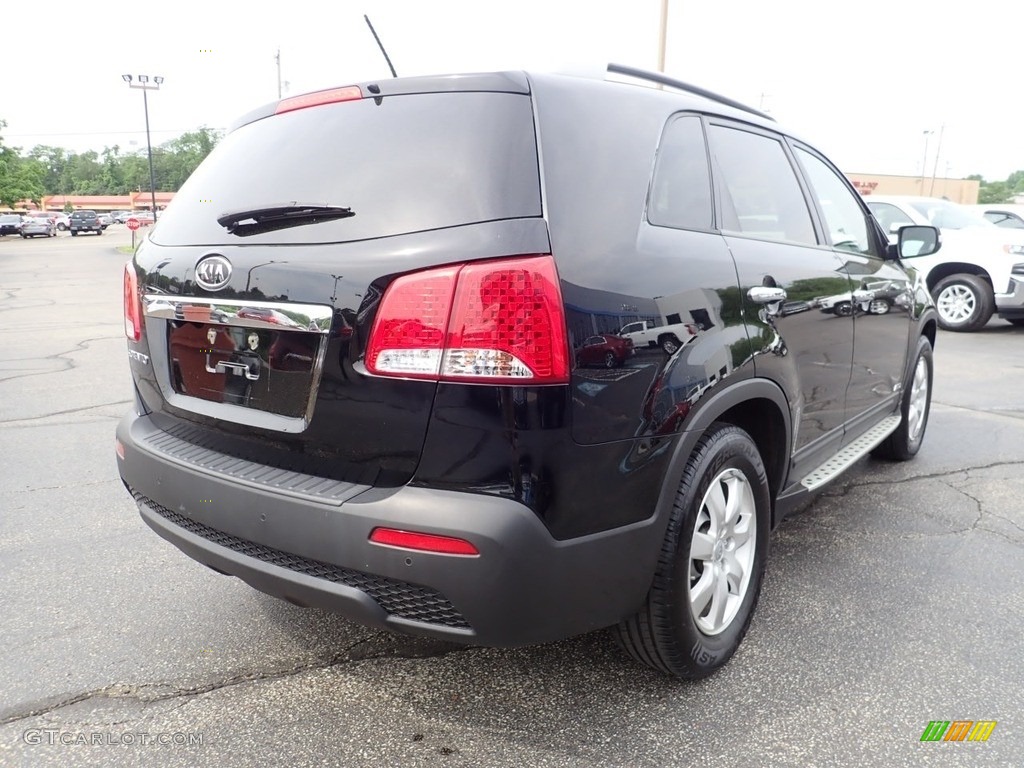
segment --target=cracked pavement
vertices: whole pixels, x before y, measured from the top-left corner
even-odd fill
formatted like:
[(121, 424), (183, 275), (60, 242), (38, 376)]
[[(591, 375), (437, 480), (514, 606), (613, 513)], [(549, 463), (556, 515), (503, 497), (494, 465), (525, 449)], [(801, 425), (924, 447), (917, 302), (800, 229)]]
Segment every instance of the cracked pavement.
[[(279, 602), (194, 563), (147, 529), (116, 475), (112, 432), (130, 397), (121, 315), (122, 228), (102, 237), (0, 242), (0, 553), (2, 636), (0, 678), (0, 766), (226, 766), (255, 764), (373, 766), (644, 766), (1019, 765), (1024, 748), (1024, 503), (1024, 331), (994, 320), (980, 335), (940, 334), (933, 407), (924, 449), (905, 465), (863, 460), (774, 532), (762, 599), (742, 649), (720, 674), (696, 684), (680, 684), (634, 664), (602, 632), (540, 647), (506, 650), (472, 648), (375, 632), (328, 614)], [(921, 744), (920, 733), (934, 719), (997, 719), (988, 743)], [(145, 743), (160, 735), (201, 735), (202, 743)]]

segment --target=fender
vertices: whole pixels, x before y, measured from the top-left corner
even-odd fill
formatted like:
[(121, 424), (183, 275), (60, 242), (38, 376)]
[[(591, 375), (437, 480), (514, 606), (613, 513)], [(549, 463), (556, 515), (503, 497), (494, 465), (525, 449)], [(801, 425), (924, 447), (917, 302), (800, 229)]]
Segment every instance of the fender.
[[(701, 437), (712, 424), (728, 411), (744, 403), (757, 399), (768, 400), (774, 403), (782, 417), (784, 426), (785, 460), (780, 462), (774, 477), (769, 476), (769, 481), (777, 494), (785, 486), (792, 446), (792, 420), (788, 401), (780, 386), (767, 379), (754, 377), (739, 381), (717, 392), (701, 403), (685, 431), (681, 433), (671, 456), (656, 507), (657, 527), (663, 537), (685, 466)], [(772, 527), (775, 527), (775, 493), (772, 502)]]

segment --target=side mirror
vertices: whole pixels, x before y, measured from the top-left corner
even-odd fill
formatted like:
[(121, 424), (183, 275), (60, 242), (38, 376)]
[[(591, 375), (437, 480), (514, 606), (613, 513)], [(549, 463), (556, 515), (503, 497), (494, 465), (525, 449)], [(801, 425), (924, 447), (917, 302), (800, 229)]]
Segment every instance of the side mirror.
[(939, 230), (935, 226), (915, 225), (901, 226), (898, 232), (898, 242), (890, 248), (895, 250), (895, 255), (901, 258), (911, 258), (929, 255), (938, 251), (941, 247), (941, 239)]

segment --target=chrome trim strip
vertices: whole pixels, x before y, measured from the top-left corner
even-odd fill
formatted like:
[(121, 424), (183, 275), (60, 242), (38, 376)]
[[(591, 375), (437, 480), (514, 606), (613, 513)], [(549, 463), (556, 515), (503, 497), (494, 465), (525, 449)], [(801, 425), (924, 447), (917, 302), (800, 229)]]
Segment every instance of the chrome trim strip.
[[(143, 311), (146, 316), (168, 320), (189, 321), (249, 328), (325, 334), (330, 333), (333, 311), (331, 307), (322, 305), (234, 300), (194, 297), (179, 297), (162, 294), (145, 294), (143, 298)], [(272, 313), (273, 320), (263, 320), (256, 317), (236, 317), (244, 309), (254, 309)]]

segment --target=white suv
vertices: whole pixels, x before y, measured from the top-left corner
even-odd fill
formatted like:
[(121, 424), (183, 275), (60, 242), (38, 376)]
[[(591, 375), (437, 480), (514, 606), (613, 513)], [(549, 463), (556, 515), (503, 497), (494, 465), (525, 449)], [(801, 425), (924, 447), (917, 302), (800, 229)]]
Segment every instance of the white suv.
[(915, 259), (912, 265), (924, 273), (927, 285), (935, 299), (942, 328), (955, 331), (975, 331), (985, 326), (994, 313), (1016, 326), (1024, 326), (1024, 231), (996, 226), (971, 209), (942, 199), (922, 197), (871, 195), (865, 199), (868, 206), (892, 240), (903, 225), (930, 224), (939, 228), (942, 234), (942, 248), (939, 253)]

